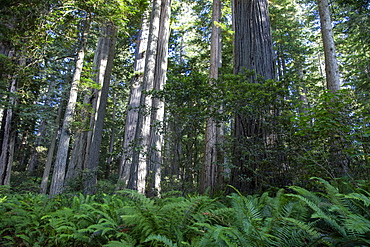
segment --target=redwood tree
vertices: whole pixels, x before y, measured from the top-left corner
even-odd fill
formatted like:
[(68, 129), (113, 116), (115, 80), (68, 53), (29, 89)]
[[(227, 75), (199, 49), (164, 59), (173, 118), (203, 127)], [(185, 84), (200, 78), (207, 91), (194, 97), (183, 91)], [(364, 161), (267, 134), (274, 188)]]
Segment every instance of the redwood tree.
[[(261, 83), (262, 81), (274, 78), (274, 64), (270, 23), (267, 0), (233, 0), (233, 24), (235, 33), (234, 42), (234, 73), (239, 74), (246, 73), (246, 79), (252, 83)], [(233, 167), (231, 171), (231, 179), (230, 183), (242, 191), (247, 192), (251, 190), (256, 178), (255, 173), (259, 163), (264, 159), (264, 153), (253, 147), (263, 146), (267, 136), (262, 123), (264, 117), (247, 114), (243, 111), (236, 111), (235, 116), (233, 130), (234, 141), (233, 156)]]

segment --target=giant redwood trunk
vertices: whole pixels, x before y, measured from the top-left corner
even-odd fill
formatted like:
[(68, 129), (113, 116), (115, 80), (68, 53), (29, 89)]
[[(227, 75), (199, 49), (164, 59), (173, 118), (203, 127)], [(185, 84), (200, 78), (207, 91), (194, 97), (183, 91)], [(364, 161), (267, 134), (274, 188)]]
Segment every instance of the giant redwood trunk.
[[(150, 112), (152, 104), (150, 95), (142, 93), (141, 95), (139, 113), (137, 123), (138, 127), (135, 134), (135, 141), (137, 145), (133, 154), (130, 172), (130, 177), (128, 181), (128, 188), (136, 190), (143, 194), (145, 193), (146, 179), (148, 170), (147, 163), (149, 149), (150, 123)], [(154, 87), (154, 81), (158, 39), (161, 8), (161, 0), (154, 0), (153, 3), (151, 18), (150, 22), (149, 35), (145, 65), (143, 83), (142, 89), (146, 91), (151, 91)]]
[[(164, 101), (156, 97), (152, 97), (152, 104), (150, 128), (150, 142), (149, 144), (150, 150), (148, 162), (148, 167), (152, 172), (149, 185), (150, 186), (149, 195), (158, 195), (161, 189), (160, 185), (161, 177), (162, 154), (163, 138), (163, 130), (162, 126), (164, 117)], [(163, 90), (166, 80), (168, 57), (168, 45), (170, 33), (169, 27), (170, 27), (171, 4), (171, 0), (162, 0), (160, 20), (159, 36), (158, 40), (155, 73), (154, 90), (158, 91)]]
[[(147, 177), (149, 168), (153, 168), (154, 172), (154, 185), (159, 191), (159, 180), (161, 159), (162, 135), (157, 127), (162, 121), (164, 112), (162, 103), (147, 93), (142, 93), (141, 95), (135, 137), (136, 148), (133, 154), (131, 165), (130, 174), (128, 181), (128, 188), (138, 190), (138, 192), (144, 194), (147, 188)], [(154, 89), (157, 90), (162, 88), (166, 79), (167, 61), (167, 57), (170, 9), (171, 1), (167, 0), (154, 0), (153, 4), (149, 30), (149, 34), (142, 89), (145, 92), (149, 92)]]
[(89, 19), (84, 24), (84, 29), (83, 27), (81, 46), (78, 53), (75, 70), (70, 90), (69, 99), (66, 108), (61, 132), (54, 167), (50, 190), (50, 196), (56, 195), (61, 193), (64, 186), (66, 170), (68, 155), (69, 146), (71, 137), (71, 125), (72, 123), (76, 105), (78, 92), (78, 87), (81, 77), (84, 59), (88, 33), (90, 26)]
[[(235, 33), (234, 44), (234, 73), (239, 74), (247, 71), (255, 73), (247, 77), (248, 81), (254, 83), (260, 83), (259, 77), (265, 80), (274, 78), (274, 65), (271, 34), (267, 0), (233, 0), (233, 24)], [(263, 146), (265, 135), (261, 119), (257, 116), (249, 116), (241, 112), (235, 112), (235, 116), (233, 130), (234, 139), (233, 162), (234, 167), (231, 172), (230, 183), (243, 192), (248, 192), (253, 186), (255, 175), (256, 164), (263, 159), (263, 154), (257, 152), (253, 148), (257, 146)]]
[(136, 44), (135, 53), (134, 75), (131, 82), (129, 101), (127, 109), (125, 127), (123, 142), (123, 151), (120, 162), (119, 169), (119, 177), (117, 186), (117, 190), (127, 187), (131, 172), (131, 164), (132, 160), (133, 152), (137, 144), (135, 141), (135, 136), (137, 129), (138, 115), (142, 90), (142, 86), (144, 74), (144, 70), (146, 57), (147, 52), (146, 51), (148, 43), (149, 31), (148, 12), (146, 11), (142, 20), (142, 24), (141, 29), (138, 35)]

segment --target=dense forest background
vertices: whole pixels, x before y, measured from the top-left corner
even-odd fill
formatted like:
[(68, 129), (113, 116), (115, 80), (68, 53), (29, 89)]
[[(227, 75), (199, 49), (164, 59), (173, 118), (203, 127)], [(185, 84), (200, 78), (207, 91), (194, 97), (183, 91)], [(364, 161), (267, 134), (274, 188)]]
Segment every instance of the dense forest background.
[[(370, 131), (369, 125), (370, 35), (370, 6), (367, 0), (333, 1), (328, 5), (330, 13), (329, 20), (335, 44), (339, 83), (330, 89), (328, 70), (323, 27), (317, 2), (306, 0), (275, 0), (268, 3), (268, 10), (258, 9), (236, 11), (240, 2), (257, 5), (265, 1), (212, 1), (166, 1), (154, 2), (126, 0), (46, 1), (30, 0), (26, 1), (1, 1), (0, 50), (0, 115), (2, 120), (0, 135), (0, 182), (15, 191), (32, 191), (53, 195), (68, 191), (82, 191), (86, 194), (109, 193), (125, 188), (133, 189), (150, 196), (171, 191), (180, 191), (184, 194), (199, 192), (214, 194), (228, 192), (230, 184), (245, 194), (259, 193), (270, 189), (293, 185), (313, 188), (310, 178), (314, 176), (329, 180), (342, 180), (353, 183), (369, 178), (369, 153)], [(249, 44), (237, 28), (239, 20), (245, 27), (249, 21), (263, 16), (268, 22), (267, 29), (250, 31), (267, 38), (272, 50), (271, 54), (256, 50), (260, 41), (256, 38), (257, 45)], [(241, 58), (247, 47), (252, 47), (267, 67), (271, 64), (273, 69), (271, 76), (262, 75), (258, 68), (238, 67), (236, 58)]]
[(370, 185), (369, 181), (370, 123), (370, 0), (212, 0), (0, 0), (0, 246), (113, 246), (117, 247), (162, 246), (182, 247), (255, 246), (295, 247), (302, 246), (370, 246)]

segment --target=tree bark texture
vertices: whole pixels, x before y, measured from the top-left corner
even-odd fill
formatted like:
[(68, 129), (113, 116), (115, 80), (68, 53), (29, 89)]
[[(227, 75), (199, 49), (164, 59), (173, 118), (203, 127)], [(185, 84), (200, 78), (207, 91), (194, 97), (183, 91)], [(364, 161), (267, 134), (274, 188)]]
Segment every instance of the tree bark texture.
[[(153, 4), (152, 12), (149, 31), (149, 35), (143, 82), (143, 93), (141, 94), (140, 105), (137, 124), (138, 127), (135, 134), (135, 139), (138, 144), (133, 154), (130, 177), (128, 184), (128, 188), (138, 190), (138, 192), (143, 194), (146, 192), (147, 186), (156, 188), (148, 190), (149, 193), (156, 190), (159, 191), (159, 187), (162, 144), (163, 138), (159, 127), (163, 119), (164, 113), (164, 105), (158, 98), (154, 98), (146, 92), (162, 89), (166, 80), (167, 62), (168, 49), (169, 25), (171, 0), (162, 0), (164, 1), (154, 0)], [(148, 169), (153, 169), (150, 179), (147, 182)]]
[(48, 149), (48, 154), (45, 166), (41, 183), (41, 188), (40, 193), (45, 194), (47, 193), (48, 182), (52, 165), (53, 158), (54, 156), (55, 148), (57, 140), (59, 129), (61, 117), (62, 117), (63, 109), (62, 105), (60, 105), (58, 109), (58, 114), (55, 123), (54, 133), (50, 142), (50, 145)]
[(137, 129), (138, 114), (140, 106), (140, 102), (142, 91), (142, 87), (144, 72), (145, 63), (147, 51), (149, 32), (148, 11), (146, 11), (142, 20), (142, 24), (141, 29), (138, 35), (135, 51), (134, 78), (133, 76), (131, 83), (129, 102), (127, 109), (125, 127), (123, 142), (123, 151), (120, 162), (119, 169), (119, 181), (116, 189), (118, 190), (127, 186), (128, 182), (131, 172), (131, 166), (133, 151), (137, 145), (135, 141), (135, 136)]
[(99, 75), (103, 76), (102, 80), (103, 82), (102, 87), (99, 91), (97, 103), (97, 108), (95, 114), (96, 118), (95, 125), (93, 131), (92, 139), (88, 156), (87, 163), (85, 175), (86, 175), (85, 181), (84, 194), (94, 194), (96, 190), (97, 178), (98, 167), (100, 154), (100, 150), (103, 132), (103, 128), (109, 89), (111, 73), (113, 68), (113, 62), (115, 49), (116, 39), (116, 28), (112, 23), (108, 23), (103, 29), (103, 37), (102, 37), (105, 41), (101, 51), (101, 55), (99, 71)]
[[(148, 166), (152, 172), (151, 177), (150, 189), (149, 194), (153, 193), (157, 196), (161, 189), (160, 187), (161, 175), (162, 155), (163, 133), (164, 105), (164, 101), (156, 97), (152, 97), (152, 104), (150, 128), (150, 141), (149, 145), (150, 149), (150, 156), (148, 160), (149, 162)], [(156, 59), (154, 89), (156, 91), (163, 90), (167, 78), (166, 78), (168, 63), (168, 45), (170, 33), (171, 0), (162, 0), (161, 9), (159, 33), (157, 49), (157, 55)]]
[[(234, 0), (234, 4), (233, 8), (234, 16), (233, 20), (235, 28), (234, 55), (234, 74), (243, 73), (245, 69), (253, 71), (258, 75), (261, 75), (265, 79), (274, 79), (274, 64), (270, 26), (270, 19), (268, 13), (268, 5), (267, 0)], [(251, 82), (256, 82), (257, 76), (252, 77), (254, 78), (250, 78)]]
[[(8, 106), (4, 109), (2, 118), (2, 122), (0, 132), (0, 185), (10, 185), (10, 180), (13, 160), (16, 137), (15, 119), (16, 111), (15, 113), (18, 103), (17, 95), (18, 79), (14, 73), (13, 75), (6, 75), (9, 79), (10, 83), (8, 91), (10, 93), (7, 97)], [(7, 46), (3, 51), (7, 57), (11, 58), (15, 58), (15, 50)], [(25, 66), (27, 61), (23, 58), (18, 58), (17, 60), (20, 66)]]
[[(218, 161), (218, 147), (219, 143), (220, 131), (218, 125), (216, 121), (213, 117), (209, 117), (207, 121), (205, 137), (205, 153), (204, 166), (203, 166), (200, 184), (200, 192), (203, 193), (209, 188), (211, 194), (216, 190), (217, 184), (217, 178), (220, 171)], [(212, 26), (210, 58), (210, 72), (209, 70), (210, 83), (215, 83), (212, 81), (218, 79), (219, 68), (221, 67), (221, 29), (217, 23), (220, 22), (221, 14), (221, 0), (213, 0), (212, 19)]]
[(90, 24), (88, 19), (84, 24), (82, 35), (81, 47), (78, 53), (74, 75), (72, 81), (69, 98), (66, 108), (61, 132), (59, 142), (51, 183), (50, 191), (49, 193), (51, 197), (62, 192), (64, 184), (68, 155), (68, 151), (70, 142), (71, 134), (71, 125), (72, 123), (76, 105), (78, 92), (78, 87), (80, 80), (82, 72), (85, 52)]
[[(233, 25), (235, 30), (234, 47), (234, 73), (237, 74), (248, 71), (256, 73), (246, 79), (253, 83), (260, 83), (264, 80), (273, 79), (275, 74), (274, 69), (274, 64), (270, 26), (270, 21), (268, 11), (268, 5), (267, 0), (233, 0)], [(235, 112), (235, 116), (233, 130), (234, 139), (233, 162), (234, 167), (231, 171), (230, 183), (243, 192), (248, 192), (253, 185), (254, 173), (258, 162), (263, 159), (264, 154), (252, 148), (259, 146), (263, 147), (264, 141), (266, 137), (261, 120), (264, 120), (259, 116), (249, 116), (241, 112)]]
[(318, 0), (318, 5), (320, 18), (321, 30), (324, 48), (325, 62), (325, 69), (326, 75), (327, 89), (332, 92), (337, 92), (340, 88), (340, 78), (335, 46), (333, 35), (332, 25), (328, 0)]
[(138, 128), (136, 129), (135, 138), (138, 144), (133, 154), (132, 162), (130, 172), (130, 177), (128, 183), (128, 188), (136, 190), (144, 195), (146, 187), (146, 179), (148, 170), (147, 163), (149, 148), (148, 150), (150, 133), (150, 118), (151, 120), (150, 112), (152, 105), (152, 99), (146, 92), (150, 91), (154, 89), (154, 81), (156, 61), (159, 29), (161, 8), (161, 0), (153, 0), (153, 4), (149, 31), (149, 35), (145, 65), (142, 90), (145, 92), (141, 94), (139, 111), (137, 123)]

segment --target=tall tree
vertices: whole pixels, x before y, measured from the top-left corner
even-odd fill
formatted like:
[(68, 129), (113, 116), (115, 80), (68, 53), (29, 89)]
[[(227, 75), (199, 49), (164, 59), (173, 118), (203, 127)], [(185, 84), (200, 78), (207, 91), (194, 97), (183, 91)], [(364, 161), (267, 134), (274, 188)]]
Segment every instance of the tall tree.
[[(270, 28), (270, 20), (268, 10), (268, 4), (267, 0), (233, 0), (233, 24), (235, 33), (234, 42), (234, 74), (248, 73), (247, 79), (252, 83), (260, 83), (262, 76), (262, 80), (273, 79), (275, 75), (271, 33)], [(246, 115), (241, 112), (235, 112), (235, 116), (233, 130), (234, 139), (233, 162), (234, 167), (231, 172), (231, 179), (230, 183), (239, 189), (246, 192), (250, 189), (255, 178), (254, 173), (256, 168), (256, 164), (263, 159), (264, 154), (257, 151), (252, 151), (254, 146), (263, 145), (266, 134), (261, 123), (263, 120), (260, 116)], [(246, 150), (252, 150), (248, 158)]]
[(90, 27), (90, 20), (88, 16), (82, 26), (81, 37), (81, 41), (80, 48), (77, 55), (76, 64), (75, 70), (70, 90), (69, 99), (66, 108), (61, 132), (54, 167), (50, 190), (49, 194), (52, 196), (61, 193), (63, 189), (65, 178), (69, 147), (71, 135), (71, 125), (72, 123), (76, 105), (78, 93), (78, 87), (80, 80), (82, 72), (86, 46), (87, 44), (88, 34)]
[(141, 99), (144, 70), (146, 58), (149, 34), (149, 28), (148, 11), (146, 11), (142, 19), (141, 29), (137, 37), (136, 43), (135, 52), (134, 75), (131, 81), (131, 84), (129, 98), (129, 102), (127, 108), (125, 127), (123, 141), (123, 154), (122, 152), (119, 168), (119, 181), (117, 185), (117, 189), (123, 188), (127, 185), (131, 172), (131, 164), (133, 152), (137, 144), (135, 142), (135, 135), (137, 128), (138, 115), (140, 104), (140, 99)]
[(113, 63), (116, 40), (116, 28), (114, 24), (109, 22), (103, 28), (102, 35), (101, 39), (104, 39), (104, 43), (99, 51), (100, 55), (100, 65), (98, 71), (98, 76), (101, 77), (102, 84), (102, 88), (97, 93), (97, 105), (95, 111), (95, 122), (92, 134), (91, 144), (88, 155), (86, 169), (87, 169), (85, 183), (85, 188), (84, 190), (86, 194), (94, 194), (97, 181), (97, 176), (101, 144), (103, 132), (103, 127), (106, 110), (107, 101)]
[[(167, 68), (167, 58), (169, 23), (170, 14), (169, 10), (171, 2), (166, 0), (162, 1), (158, 0), (154, 0), (152, 9), (146, 58), (142, 90), (145, 92), (141, 94), (139, 113), (137, 123), (138, 128), (136, 129), (135, 140), (138, 144), (133, 154), (130, 172), (131, 174), (128, 183), (128, 188), (137, 190), (144, 194), (146, 189), (148, 169), (152, 158), (156, 160), (155, 156), (159, 157), (160, 147), (158, 142), (151, 133), (156, 128), (157, 122), (163, 112), (157, 115), (160, 105), (153, 99), (149, 93), (153, 90), (162, 88), (165, 81)], [(156, 148), (149, 145), (156, 143)]]
[(146, 187), (147, 165), (147, 161), (149, 149), (150, 122), (151, 98), (148, 94), (148, 92), (153, 90), (154, 86), (154, 81), (158, 40), (161, 8), (161, 0), (153, 0), (152, 9), (150, 20), (149, 34), (144, 71), (144, 75), (142, 87), (143, 93), (141, 93), (140, 102), (140, 106), (138, 115), (137, 126), (135, 134), (135, 141), (137, 145), (133, 154), (131, 166), (131, 174), (128, 183), (128, 188), (137, 190), (144, 195)]
[[(150, 124), (151, 127), (150, 132), (150, 140), (149, 144), (150, 150), (150, 156), (148, 160), (148, 167), (152, 172), (149, 185), (150, 189), (149, 193), (153, 193), (155, 194), (160, 193), (161, 171), (162, 161), (163, 132), (163, 128), (162, 128), (164, 117), (164, 100), (154, 96), (152, 99), (152, 104)], [(171, 0), (162, 0), (159, 34), (157, 49), (156, 66), (155, 72), (154, 91), (162, 91), (167, 79), (168, 55), (168, 44), (170, 36), (170, 30)]]
[[(207, 121), (205, 137), (205, 156), (200, 183), (200, 188), (202, 193), (204, 193), (208, 187), (211, 193), (213, 193), (217, 186), (217, 179), (220, 174), (219, 153), (220, 135), (221, 133), (219, 125), (221, 125), (211, 116)], [(221, 16), (221, 0), (213, 0), (212, 17), (212, 32), (211, 37), (210, 60), (210, 69), (209, 73), (210, 83), (212, 84), (218, 79), (219, 69), (221, 66), (221, 29), (219, 24)], [(213, 108), (209, 110), (212, 112)]]
[(338, 64), (336, 56), (336, 51), (333, 34), (332, 25), (328, 0), (318, 0), (318, 6), (320, 18), (321, 30), (322, 38), (324, 47), (325, 61), (325, 67), (327, 87), (328, 90), (334, 92), (338, 91), (340, 88), (340, 80)]

